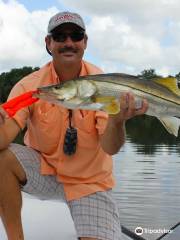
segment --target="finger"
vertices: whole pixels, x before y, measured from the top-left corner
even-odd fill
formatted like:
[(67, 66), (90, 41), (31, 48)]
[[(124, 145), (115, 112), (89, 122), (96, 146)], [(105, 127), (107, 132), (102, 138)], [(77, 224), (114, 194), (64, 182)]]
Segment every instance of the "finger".
[(122, 94), (122, 96), (120, 98), (120, 104), (121, 112), (125, 111), (128, 107), (128, 99), (127, 101), (128, 97), (128, 93), (126, 93)]
[(132, 93), (128, 93), (128, 109), (131, 110), (135, 110), (135, 99), (133, 94)]
[(4, 123), (6, 118), (8, 118), (8, 116), (5, 110), (1, 107), (0, 108), (0, 124), (3, 124)]
[(7, 112), (2, 108), (4, 107), (0, 107), (0, 112), (1, 116), (4, 116), (2, 117), (7, 118), (8, 116)]
[(1, 113), (0, 111), (0, 125), (4, 123), (5, 119), (5, 118)]
[(136, 115), (141, 115), (146, 113), (148, 109), (148, 105), (149, 107), (147, 100), (145, 99), (143, 99), (142, 103), (142, 107), (140, 109), (136, 110)]
[(136, 108), (135, 103), (135, 99), (133, 94), (132, 93), (128, 93), (128, 105), (127, 114), (129, 117), (133, 117), (135, 114)]

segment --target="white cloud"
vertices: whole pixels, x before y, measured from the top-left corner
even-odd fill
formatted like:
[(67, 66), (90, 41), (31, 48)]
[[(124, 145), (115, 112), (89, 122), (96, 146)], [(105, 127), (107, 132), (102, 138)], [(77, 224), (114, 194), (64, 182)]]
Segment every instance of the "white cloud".
[(57, 8), (52, 8), (45, 11), (38, 10), (40, 11), (29, 12), (24, 6), (20, 4), (16, 1), (9, 1), (7, 4), (0, 0), (0, 53), (0, 72), (8, 70), (12, 68), (26, 66), (38, 66), (44, 63), (44, 59), (48, 60), (48, 55), (45, 49), (44, 38), (46, 34), (47, 25), (50, 17), (57, 12)]
[(179, 7), (180, 5), (179, 0), (132, 0), (125, 0), (127, 1), (121, 0), (103, 0), (98, 4), (97, 0), (85, 0), (87, 1), (81, 0), (76, 1), (72, 0), (59, 0), (59, 2), (63, 3), (67, 6), (70, 6), (76, 10), (80, 10), (78, 11), (85, 14), (104, 16), (111, 15), (115, 15), (119, 16), (120, 15), (130, 19), (134, 18), (137, 21), (141, 19), (147, 19), (151, 21), (154, 21), (158, 19), (162, 19), (162, 17), (167, 16), (168, 16), (173, 13), (172, 19), (173, 18), (179, 17)]
[[(92, 52), (98, 56), (102, 61), (104, 66), (104, 62), (109, 62), (108, 65), (112, 65), (116, 66), (116, 71), (122, 71), (129, 70), (137, 72), (143, 70), (143, 67), (148, 68), (153, 67), (155, 68), (159, 66), (159, 62), (162, 62), (161, 55), (162, 57), (162, 50), (158, 42), (155, 38), (151, 37), (146, 38), (143, 34), (137, 32), (128, 24), (120, 21), (118, 25), (115, 23), (113, 17), (94, 17), (90, 24), (88, 25), (89, 39), (89, 46)], [(106, 71), (108, 70), (103, 67)]]
[(180, 17), (179, 11), (180, 7), (180, 0), (125, 0), (103, 0), (98, 5), (96, 0), (82, 0), (76, 1), (72, 0), (60, 1), (72, 7), (74, 10), (79, 12), (85, 19), (86, 15), (91, 16), (91, 20), (87, 23), (87, 28), (89, 36), (89, 40), (90, 50), (100, 59), (101, 65), (105, 70), (110, 69), (118, 71), (130, 71), (133, 73), (138, 73), (146, 68), (153, 68), (162, 73), (162, 70), (165, 69), (164, 74), (176, 73), (180, 71)]
[[(139, 73), (143, 70), (149, 68), (153, 68), (164, 74), (177, 74), (180, 70), (180, 13), (179, 15), (180, 4), (180, 0), (125, 0), (102, 0), (99, 5), (96, 0), (80, 0), (76, 1), (72, 0), (63, 0), (58, 1), (68, 9), (69, 5), (74, 11), (79, 12), (86, 21), (87, 30), (89, 37), (88, 47), (86, 56), (93, 60), (107, 72), (112, 71), (134, 73)], [(20, 67), (25, 65), (40, 66), (48, 61), (49, 57), (45, 50), (44, 37), (45, 38), (48, 21), (51, 16), (59, 10), (55, 7), (49, 9), (30, 12), (16, 0), (11, 0), (6, 3), (0, 0), (0, 72), (8, 70), (15, 67)]]

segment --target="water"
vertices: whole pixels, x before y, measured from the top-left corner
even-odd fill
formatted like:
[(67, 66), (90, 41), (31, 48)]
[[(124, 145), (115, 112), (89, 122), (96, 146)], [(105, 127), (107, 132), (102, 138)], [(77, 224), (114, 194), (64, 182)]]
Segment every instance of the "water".
[[(118, 154), (114, 156), (114, 166), (117, 183), (114, 194), (118, 202), (118, 204), (121, 214), (121, 224), (128, 228), (134, 232), (135, 228), (141, 226), (145, 232), (141, 236), (148, 240), (154, 240), (163, 234), (164, 229), (168, 230), (179, 221), (180, 223), (180, 146), (180, 142), (176, 142), (175, 144), (147, 144), (145, 145), (131, 142), (130, 137), (124, 146)], [(157, 233), (150, 233), (151, 230), (155, 231)]]
[[(114, 195), (117, 200), (121, 215), (121, 224), (133, 232), (136, 227), (142, 227), (144, 232), (142, 237), (148, 240), (154, 240), (163, 234), (163, 230), (168, 230), (177, 223), (180, 222), (180, 132), (178, 139), (169, 134), (165, 130), (157, 119), (144, 116), (135, 118), (128, 122), (127, 127), (127, 131), (128, 137), (125, 145), (118, 154), (114, 156), (114, 167), (117, 184), (114, 190)], [(22, 143), (22, 135), (15, 141)], [(149, 232), (153, 230), (160, 233), (146, 233), (147, 230)]]

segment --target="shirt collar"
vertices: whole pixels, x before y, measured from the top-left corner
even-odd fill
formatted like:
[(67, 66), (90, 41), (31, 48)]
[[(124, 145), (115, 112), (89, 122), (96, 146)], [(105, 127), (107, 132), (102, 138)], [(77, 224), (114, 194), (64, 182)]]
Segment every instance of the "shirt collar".
[[(53, 62), (53, 60), (50, 64), (52, 75), (52, 83), (60, 83), (61, 82), (61, 78), (60, 80), (55, 70)], [(81, 72), (80, 70), (79, 76), (83, 76), (88, 74), (84, 61), (82, 61)]]
[(55, 83), (59, 83), (60, 81), (60, 80), (55, 70), (53, 62), (53, 60), (50, 64), (52, 76), (52, 82)]
[(80, 72), (79, 76), (84, 76), (88, 74), (84, 61), (82, 61), (81, 71)]

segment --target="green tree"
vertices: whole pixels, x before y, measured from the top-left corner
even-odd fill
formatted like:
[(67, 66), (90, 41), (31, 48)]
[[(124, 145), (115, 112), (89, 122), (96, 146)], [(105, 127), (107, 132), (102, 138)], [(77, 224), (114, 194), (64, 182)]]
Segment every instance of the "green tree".
[(176, 74), (175, 76), (180, 82), (180, 72)]
[(18, 68), (13, 69), (9, 72), (3, 72), (0, 76), (0, 102), (5, 102), (13, 86), (21, 79), (27, 75), (39, 69), (40, 68), (36, 67), (34, 68), (25, 66), (25, 67), (17, 69)]
[(178, 82), (178, 86), (180, 89), (180, 72), (174, 76), (177, 78)]
[(143, 70), (140, 75), (137, 76), (144, 78), (143, 79), (151, 80), (150, 79), (156, 78), (161, 76), (157, 75), (154, 69), (146, 69), (148, 70)]

